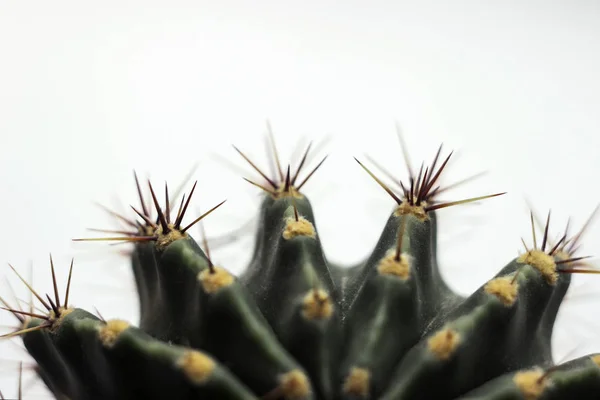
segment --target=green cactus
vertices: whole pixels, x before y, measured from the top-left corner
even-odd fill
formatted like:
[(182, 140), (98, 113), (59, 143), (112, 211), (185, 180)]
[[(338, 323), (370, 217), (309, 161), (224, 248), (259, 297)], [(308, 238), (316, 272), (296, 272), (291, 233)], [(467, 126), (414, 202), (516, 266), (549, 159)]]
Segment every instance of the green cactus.
[(161, 206), (152, 186), (148, 183), (154, 206), (146, 205), (139, 181), (135, 178), (142, 209), (134, 208), (136, 219), (125, 219), (133, 229), (122, 236), (98, 239), (128, 241), (134, 245), (130, 257), (140, 303), (139, 328), (120, 320), (106, 320), (69, 304), (70, 269), (65, 298), (60, 297), (52, 260), (53, 296), (42, 297), (21, 277), (47, 312), (27, 311), (2, 303), (19, 321), (20, 329), (4, 337), (20, 336), (26, 348), (37, 363), (37, 373), (57, 399), (319, 399), (383, 399), (387, 400), (442, 399), (598, 399), (600, 395), (600, 355), (594, 354), (557, 365), (553, 362), (550, 342), (555, 318), (571, 281), (571, 274), (592, 272), (576, 254), (584, 229), (571, 237), (568, 231), (554, 244), (549, 237), (550, 213), (539, 245), (532, 213), (533, 243), (520, 256), (508, 262), (498, 273), (467, 298), (454, 293), (441, 277), (436, 258), (437, 222), (435, 213), (444, 208), (497, 196), (503, 193), (444, 203), (436, 197), (451, 187), (440, 185), (440, 177), (452, 154), (441, 161), (441, 146), (431, 164), (414, 174), (408, 162), (409, 182), (394, 181), (401, 187), (401, 194), (396, 193), (359, 161), (360, 166), (397, 202), (371, 255), (359, 265), (347, 269), (327, 262), (322, 248), (311, 204), (300, 189), (322, 164), (324, 159), (298, 184), (310, 147), (293, 173), (282, 168), (274, 149), (278, 177), (268, 177), (237, 148), (238, 152), (263, 176), (265, 183), (250, 182), (264, 190), (253, 256), (248, 268), (237, 277), (212, 261), (206, 245), (203, 250), (188, 232), (191, 227), (224, 203), (220, 203), (185, 226), (183, 222), (196, 186), (181, 198), (176, 215), (165, 186), (166, 205)]

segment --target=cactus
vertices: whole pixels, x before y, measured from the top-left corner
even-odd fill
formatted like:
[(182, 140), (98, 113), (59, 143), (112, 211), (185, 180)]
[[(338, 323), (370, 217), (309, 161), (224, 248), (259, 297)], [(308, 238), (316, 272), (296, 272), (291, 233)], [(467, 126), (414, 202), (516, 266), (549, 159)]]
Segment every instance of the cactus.
[(139, 297), (140, 319), (137, 327), (124, 320), (108, 320), (70, 305), (69, 292), (73, 262), (61, 300), (52, 258), (50, 264), (54, 293), (43, 297), (13, 269), (46, 311), (26, 310), (1, 302), (16, 317), (21, 327), (3, 337), (20, 336), (27, 350), (36, 361), (38, 374), (57, 399), (290, 399), (392, 399), (598, 399), (600, 391), (600, 354), (593, 354), (556, 365), (550, 352), (553, 324), (574, 273), (594, 273), (577, 253), (586, 224), (576, 235), (570, 235), (567, 228), (558, 241), (551, 241), (549, 213), (538, 244), (535, 218), (531, 212), (532, 243), (523, 242), (524, 251), (467, 298), (453, 292), (443, 279), (436, 260), (437, 214), (444, 208), (499, 196), (503, 192), (450, 202), (440, 202), (438, 196), (452, 187), (440, 185), (440, 178), (452, 154), (441, 160), (441, 145), (429, 167), (422, 166), (416, 175), (407, 161), (409, 180), (404, 183), (388, 175), (401, 190), (397, 193), (357, 159), (359, 166), (397, 202), (372, 253), (364, 262), (350, 268), (329, 264), (322, 248), (311, 204), (301, 189), (326, 159), (322, 160), (300, 181), (310, 148), (309, 144), (297, 168), (282, 168), (272, 140), (277, 177), (268, 177), (240, 149), (234, 148), (264, 179), (262, 183), (248, 180), (263, 191), (252, 260), (246, 270), (237, 277), (212, 260), (205, 240), (202, 248), (190, 234), (190, 228), (221, 206), (223, 202), (184, 225), (196, 184), (174, 204), (165, 185), (165, 203), (162, 207), (151, 183), (147, 182), (153, 204), (148, 205), (136, 174), (135, 181), (141, 203), (133, 218), (116, 216), (131, 226), (131, 231), (117, 232), (118, 236), (77, 240), (112, 240), (130, 242), (134, 247), (129, 255)]

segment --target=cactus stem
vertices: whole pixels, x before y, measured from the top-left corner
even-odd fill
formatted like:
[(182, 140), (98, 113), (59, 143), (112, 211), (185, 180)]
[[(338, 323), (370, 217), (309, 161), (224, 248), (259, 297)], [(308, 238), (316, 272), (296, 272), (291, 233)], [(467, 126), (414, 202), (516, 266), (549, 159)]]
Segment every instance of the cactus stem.
[[(164, 192), (154, 192), (150, 179), (144, 192), (134, 169), (137, 197), (131, 221), (105, 208), (122, 226), (110, 230), (90, 229), (112, 237), (73, 240), (115, 240), (135, 244), (129, 255), (140, 302), (140, 329), (122, 320), (105, 320), (98, 310), (94, 313), (68, 307), (73, 259), (63, 304), (60, 299), (52, 254), (50, 262), (54, 295), (34, 292), (32, 278), (27, 282), (13, 269), (30, 290), (28, 308), (13, 293), (15, 308), (0, 297), (0, 308), (9, 311), (20, 323), (1, 338), (23, 335), (24, 348), (37, 360), (36, 372), (57, 398), (101, 398), (196, 397), (240, 400), (262, 398), (266, 400), (457, 398), (512, 398), (539, 400), (543, 398), (597, 398), (599, 355), (591, 355), (557, 366), (552, 356), (552, 334), (555, 318), (575, 273), (600, 274), (578, 251), (582, 235), (599, 208), (599, 204), (581, 230), (571, 237), (568, 222), (564, 234), (549, 234), (551, 210), (542, 222), (530, 211), (533, 245), (521, 237), (525, 252), (518, 248), (519, 255), (469, 297), (457, 294), (445, 283), (437, 262), (438, 223), (436, 210), (503, 195), (499, 193), (447, 202), (438, 195), (474, 177), (446, 186), (442, 182), (453, 152), (444, 156), (441, 143), (431, 162), (425, 161), (413, 171), (405, 142), (396, 125), (409, 179), (397, 179), (369, 158), (385, 174), (383, 182), (355, 157), (360, 166), (397, 202), (370, 257), (346, 271), (328, 262), (317, 234), (313, 207), (300, 191), (322, 165), (327, 155), (311, 171), (312, 142), (289, 163), (280, 158), (268, 120), (267, 167), (264, 173), (236, 147), (232, 146), (267, 181), (244, 179), (265, 192), (252, 262), (240, 277), (213, 263), (203, 219), (226, 202), (223, 201), (181, 229), (197, 181), (187, 195), (180, 185), (175, 196), (165, 181)], [(186, 231), (197, 223), (203, 240), (197, 242)]]

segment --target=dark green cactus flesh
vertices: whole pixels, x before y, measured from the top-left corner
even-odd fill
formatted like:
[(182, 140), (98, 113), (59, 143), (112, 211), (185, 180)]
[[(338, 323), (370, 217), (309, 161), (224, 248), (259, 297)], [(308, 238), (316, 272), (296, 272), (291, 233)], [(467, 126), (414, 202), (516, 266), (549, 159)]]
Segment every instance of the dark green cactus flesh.
[(172, 217), (171, 205), (161, 206), (149, 183), (154, 205), (136, 211), (141, 220), (132, 220), (135, 231), (119, 239), (132, 241), (131, 264), (137, 287), (140, 307), (139, 328), (120, 320), (104, 320), (84, 310), (71, 307), (68, 298), (36, 296), (49, 313), (27, 312), (5, 306), (20, 320), (21, 330), (7, 336), (20, 335), (26, 348), (37, 363), (37, 372), (57, 399), (304, 399), (360, 400), (473, 399), (485, 400), (600, 399), (600, 353), (555, 365), (551, 351), (551, 337), (556, 316), (574, 272), (587, 272), (576, 252), (582, 234), (564, 236), (553, 244), (549, 238), (549, 217), (543, 233), (516, 258), (499, 267), (499, 272), (467, 298), (454, 293), (441, 277), (436, 258), (437, 223), (436, 212), (446, 207), (487, 198), (498, 194), (449, 203), (438, 203), (439, 177), (450, 157), (438, 165), (439, 151), (431, 166), (410, 177), (399, 196), (361, 165), (397, 202), (371, 255), (361, 264), (347, 269), (329, 264), (323, 252), (311, 204), (296, 181), (307, 154), (295, 173), (280, 171), (280, 179), (266, 178), (252, 260), (241, 276), (235, 276), (213, 261), (189, 233), (189, 227), (216, 209), (221, 203), (186, 226), (182, 224), (193, 191), (182, 199), (176, 216)]

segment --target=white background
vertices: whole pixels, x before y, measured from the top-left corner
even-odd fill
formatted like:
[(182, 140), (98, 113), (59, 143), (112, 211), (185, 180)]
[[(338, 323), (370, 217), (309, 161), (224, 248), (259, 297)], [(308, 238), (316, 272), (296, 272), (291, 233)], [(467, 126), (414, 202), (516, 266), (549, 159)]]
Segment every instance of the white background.
[[(85, 228), (116, 228), (115, 222), (92, 203), (96, 201), (132, 216), (128, 204), (137, 205), (132, 174), (134, 167), (143, 179), (149, 173), (159, 192), (166, 178), (174, 189), (198, 161), (193, 180), (199, 179), (192, 211), (205, 210), (225, 198), (229, 202), (204, 221), (210, 237), (218, 236), (252, 221), (258, 206), (258, 191), (240, 178), (256, 176), (230, 146), (235, 143), (266, 169), (268, 159), (264, 147), (266, 119), (270, 119), (283, 160), (290, 160), (299, 140), (330, 139), (312, 159), (311, 167), (326, 153), (331, 156), (304, 189), (314, 205), (318, 230), (328, 256), (336, 262), (354, 263), (368, 256), (394, 203), (351, 158), (370, 154), (403, 179), (407, 176), (394, 128), (395, 120), (402, 127), (415, 169), (423, 159), (430, 162), (439, 144), (456, 151), (443, 181), (449, 183), (485, 170), (489, 174), (448, 194), (450, 200), (507, 190), (507, 195), (477, 204), (440, 211), (440, 263), (451, 286), (465, 294), (473, 291), (522, 250), (521, 236), (531, 245), (527, 200), (542, 217), (552, 208), (552, 237), (560, 234), (569, 215), (579, 229), (600, 199), (598, 191), (600, 112), (600, 5), (594, 1), (456, 1), (452, 2), (366, 1), (227, 1), (157, 2), (4, 1), (0, 3), (0, 181), (2, 185), (0, 247), (1, 271), (26, 303), (29, 294), (5, 263), (9, 262), (27, 277), (32, 263), (35, 288), (51, 291), (48, 252), (54, 255), (61, 288), (65, 285), (70, 257), (76, 257), (71, 303), (93, 311), (96, 306), (105, 318), (120, 317), (136, 322), (137, 304), (127, 260), (105, 243), (72, 243), (73, 237), (98, 236)], [(600, 350), (597, 320), (599, 276), (577, 276), (559, 315), (553, 343), (559, 361)], [(16, 359), (32, 363), (16, 339), (1, 343), (0, 388), (9, 399), (16, 389)], [(252, 249), (252, 231), (249, 227), (235, 244), (212, 248), (214, 260), (236, 272), (244, 268)], [(598, 255), (600, 225), (590, 227), (581, 254)], [(27, 374), (26, 398), (45, 398), (44, 389)], [(14, 324), (8, 312), (1, 313), (0, 324)], [(12, 299), (5, 281), (0, 283), (0, 294)], [(243, 169), (234, 170), (218, 156)]]

